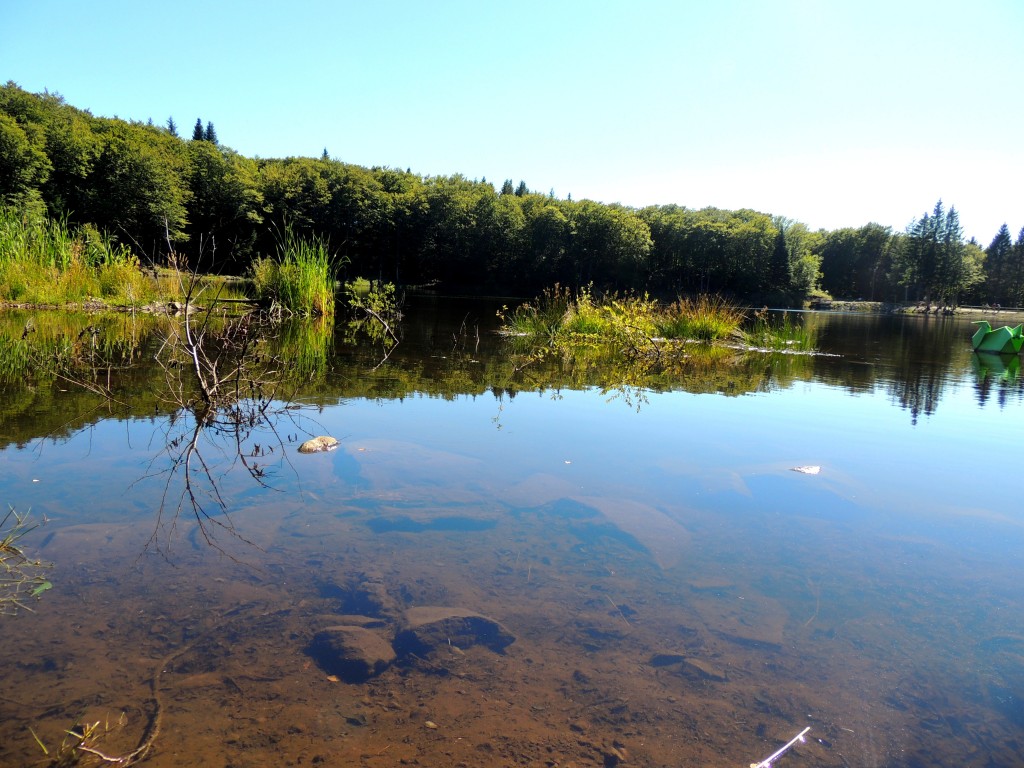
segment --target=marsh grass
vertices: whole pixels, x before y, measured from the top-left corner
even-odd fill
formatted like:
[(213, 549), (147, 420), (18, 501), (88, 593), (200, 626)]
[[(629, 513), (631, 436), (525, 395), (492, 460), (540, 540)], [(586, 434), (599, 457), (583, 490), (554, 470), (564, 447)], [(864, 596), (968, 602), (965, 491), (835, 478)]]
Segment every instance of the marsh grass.
[(802, 322), (798, 322), (798, 316), (790, 312), (782, 312), (780, 317), (774, 318), (766, 309), (755, 312), (751, 327), (744, 333), (748, 343), (757, 348), (778, 351), (791, 351), (808, 352), (813, 350), (815, 345), (815, 334)]
[(515, 336), (554, 339), (560, 330), (570, 309), (576, 302), (570, 290), (555, 283), (553, 287), (545, 289), (533, 302), (525, 302), (509, 313), (507, 306), (498, 311), (504, 333)]
[[(195, 284), (192, 299), (201, 304), (208, 303), (211, 299), (244, 300), (252, 299), (253, 285), (251, 280), (212, 274), (196, 274), (194, 278)], [(169, 301), (183, 301), (186, 293), (186, 285), (179, 270), (167, 268), (156, 269), (155, 283), (157, 292), (161, 299)]]
[(70, 228), (65, 221), (30, 216), (8, 207), (0, 209), (0, 300), (28, 304), (59, 305), (96, 299), (135, 306), (146, 302), (156, 297), (156, 284), (141, 271), (138, 259), (126, 246), (118, 244), (92, 227)]
[(653, 342), (654, 338), (682, 340), (711, 341), (728, 338), (737, 334), (744, 319), (744, 312), (720, 297), (702, 296), (693, 299), (680, 299), (668, 306), (663, 306), (645, 294), (608, 294), (597, 299), (588, 287), (574, 296), (569, 290), (557, 286), (542, 293), (534, 302), (525, 303), (511, 313), (499, 312), (507, 334), (545, 339), (556, 344), (605, 343), (623, 343), (634, 347)]
[(693, 299), (681, 298), (663, 310), (658, 316), (657, 321), (658, 333), (665, 338), (709, 342), (725, 339), (736, 335), (744, 319), (744, 312), (719, 296), (701, 295)]
[(302, 315), (326, 316), (335, 314), (335, 273), (338, 260), (331, 256), (326, 240), (318, 237), (307, 240), (300, 238), (288, 229), (280, 239), (276, 258), (262, 257), (254, 262), (251, 273), (257, 297), (277, 302), (285, 311)]

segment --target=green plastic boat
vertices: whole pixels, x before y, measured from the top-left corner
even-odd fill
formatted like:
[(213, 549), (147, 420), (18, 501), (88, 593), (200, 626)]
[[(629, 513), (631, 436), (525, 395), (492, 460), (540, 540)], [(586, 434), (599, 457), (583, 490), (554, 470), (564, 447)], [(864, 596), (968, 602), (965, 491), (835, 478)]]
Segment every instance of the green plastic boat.
[(993, 329), (987, 320), (973, 321), (979, 327), (972, 337), (972, 344), (975, 351), (1002, 354), (1018, 354), (1024, 344), (1024, 324), (1013, 327), (1004, 326)]

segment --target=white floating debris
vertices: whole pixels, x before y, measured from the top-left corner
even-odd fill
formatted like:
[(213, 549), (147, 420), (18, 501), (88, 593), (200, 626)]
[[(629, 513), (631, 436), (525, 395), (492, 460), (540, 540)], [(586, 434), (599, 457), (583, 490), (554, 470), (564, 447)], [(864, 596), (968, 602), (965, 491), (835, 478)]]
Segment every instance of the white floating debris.
[(807, 474), (816, 475), (820, 473), (821, 467), (817, 465), (808, 465), (806, 466), (800, 466), (792, 468), (792, 471), (801, 472), (799, 473)]
[(805, 742), (805, 735), (810, 731), (810, 727), (806, 727), (801, 732), (782, 747), (767, 758), (757, 763), (750, 764), (750, 768), (770, 768), (773, 761), (780, 757), (798, 742)]

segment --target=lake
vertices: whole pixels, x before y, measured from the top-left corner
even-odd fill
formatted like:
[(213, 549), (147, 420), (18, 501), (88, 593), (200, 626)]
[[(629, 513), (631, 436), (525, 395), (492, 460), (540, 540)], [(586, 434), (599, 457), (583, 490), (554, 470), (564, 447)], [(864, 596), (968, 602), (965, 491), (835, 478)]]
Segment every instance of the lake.
[[(344, 327), (284, 331), (316, 339), (273, 348), (297, 377), (265, 396), (274, 417), (246, 429), (202, 430), (157, 391), (172, 373), (153, 364), (152, 321), (0, 313), (0, 501), (45, 523), (20, 541), (29, 554), (48, 562), (52, 588), (13, 616), (0, 616), (0, 765), (46, 764), (34, 734), (54, 753), (72, 726), (97, 723), (91, 744), (106, 755), (128, 755), (148, 738), (150, 766), (751, 765), (809, 727), (805, 740), (776, 760), (777, 766), (1003, 766), (1024, 764), (1024, 519), (1015, 485), (1024, 410), (1019, 361), (973, 355), (968, 318), (794, 313), (815, 338), (815, 356), (731, 351), (721, 360), (642, 372), (586, 357), (530, 361), (495, 333), (499, 301), (410, 296), (399, 345), (390, 351)], [(72, 339), (94, 362), (78, 373), (113, 396), (110, 401), (71, 378), (23, 382), (21, 336), (38, 345)], [(312, 435), (333, 435), (341, 445), (330, 453), (302, 455), (296, 446)]]

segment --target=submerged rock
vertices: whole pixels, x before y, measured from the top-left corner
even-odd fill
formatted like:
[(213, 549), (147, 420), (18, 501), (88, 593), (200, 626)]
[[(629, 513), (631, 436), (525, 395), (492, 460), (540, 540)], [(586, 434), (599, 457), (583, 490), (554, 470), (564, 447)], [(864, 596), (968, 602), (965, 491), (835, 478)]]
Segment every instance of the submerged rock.
[(654, 667), (663, 667), (677, 665), (681, 672), (690, 676), (720, 682), (724, 682), (728, 680), (726, 672), (696, 657), (670, 652), (653, 654), (648, 663)]
[(418, 607), (405, 611), (403, 627), (394, 640), (394, 649), (399, 656), (417, 655), (424, 656), (446, 647), (453, 646), (462, 649), (475, 645), (482, 645), (497, 653), (503, 653), (505, 648), (515, 641), (515, 637), (497, 621), (472, 611), (453, 607)]
[(341, 625), (327, 628), (317, 634), (308, 650), (309, 654), (324, 671), (350, 683), (362, 682), (383, 672), (395, 660), (395, 653), (390, 642), (383, 636), (365, 627)]
[(301, 453), (308, 453), (325, 452), (335, 449), (339, 444), (338, 440), (329, 436), (318, 436), (302, 443), (297, 450)]

